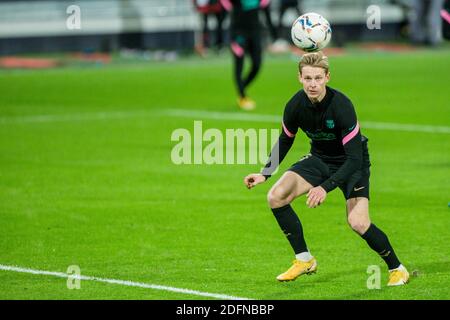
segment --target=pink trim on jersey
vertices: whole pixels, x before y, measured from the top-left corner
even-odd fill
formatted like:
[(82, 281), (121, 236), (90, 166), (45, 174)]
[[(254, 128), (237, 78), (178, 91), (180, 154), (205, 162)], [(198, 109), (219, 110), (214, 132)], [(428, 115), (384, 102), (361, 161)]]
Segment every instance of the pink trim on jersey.
[(220, 2), (225, 10), (227, 11), (231, 11), (231, 10), (233, 6), (230, 0), (220, 0)]
[(356, 136), (359, 131), (360, 127), (358, 121), (354, 129), (348, 134), (343, 138), (342, 143), (344, 145), (350, 141), (350, 140)]
[(236, 56), (241, 57), (244, 55), (244, 49), (236, 42), (231, 42), (231, 48), (233, 52)]
[(287, 128), (284, 123), (283, 121), (282, 123), (283, 129), (285, 133), (288, 137), (292, 138), (296, 135), (292, 133), (287, 129)]
[(440, 12), (441, 17), (447, 21), (449, 24), (450, 22), (450, 13), (443, 9)]
[(268, 6), (270, 2), (270, 0), (261, 0), (260, 5), (261, 8), (264, 8)]

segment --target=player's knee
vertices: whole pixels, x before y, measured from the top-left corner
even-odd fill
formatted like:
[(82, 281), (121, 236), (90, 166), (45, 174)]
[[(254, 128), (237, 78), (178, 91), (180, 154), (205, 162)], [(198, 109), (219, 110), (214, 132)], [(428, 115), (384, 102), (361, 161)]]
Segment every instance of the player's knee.
[(275, 208), (283, 206), (289, 203), (288, 198), (285, 191), (283, 187), (278, 186), (273, 188), (268, 192), (267, 198), (268, 202), (268, 203), (271, 208)]
[(356, 232), (361, 235), (365, 233), (369, 227), (370, 226), (370, 222), (366, 221), (365, 220), (351, 217), (348, 218), (348, 223), (351, 228)]
[(261, 62), (257, 61), (259, 62), (255, 62), (252, 67), (252, 71), (254, 72), (258, 72), (261, 66)]

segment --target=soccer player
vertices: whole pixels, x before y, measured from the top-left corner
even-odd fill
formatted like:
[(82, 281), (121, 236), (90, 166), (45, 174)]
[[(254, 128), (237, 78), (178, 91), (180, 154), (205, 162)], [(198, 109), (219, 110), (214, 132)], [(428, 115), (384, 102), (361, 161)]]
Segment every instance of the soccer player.
[[(246, 93), (246, 89), (256, 77), (261, 67), (262, 57), (261, 31), (262, 27), (259, 20), (259, 10), (267, 6), (270, 0), (221, 0), (221, 4), (227, 11), (231, 11), (230, 33), (231, 39), (231, 48), (234, 60), (234, 77), (237, 87), (239, 96), (238, 101), (238, 105), (241, 109), (248, 110), (253, 110), (256, 106), (255, 101), (248, 97)], [(244, 62), (244, 58), (247, 54), (251, 59), (252, 64), (250, 70), (247, 75), (243, 76)]]
[(366, 137), (362, 135), (353, 104), (346, 95), (326, 85), (330, 79), (328, 58), (321, 52), (304, 54), (299, 64), (299, 81), (304, 87), (290, 99), (285, 108), (282, 125), (282, 132), (277, 143), (272, 150), (269, 160), (262, 172), (246, 176), (244, 182), (249, 189), (268, 180), (290, 149), (299, 128), (311, 139), (311, 152), (303, 157), (285, 172), (268, 193), (268, 201), (272, 211), (280, 227), (286, 236), (295, 253), (295, 259), (292, 267), (277, 277), (279, 281), (294, 281), (298, 276), (315, 272), (317, 268), (317, 262), (308, 249), (303, 234), (302, 224), (290, 204), (297, 198), (306, 194), (307, 199), (306, 204), (312, 209), (324, 202), (329, 192), (339, 187), (345, 196), (348, 223), (387, 264), (389, 271), (388, 286), (404, 285), (409, 281), (409, 273), (397, 257), (385, 233), (372, 223), (369, 217), (369, 189), (370, 163)]
[(223, 45), (223, 23), (226, 16), (226, 12), (222, 6), (219, 0), (193, 0), (194, 5), (196, 10), (200, 13), (202, 22), (202, 28), (201, 43), (196, 48), (197, 52), (202, 56), (206, 56), (206, 50), (212, 46), (211, 39), (211, 31), (208, 26), (209, 17), (214, 16), (216, 20), (215, 40), (214, 46), (219, 52)]

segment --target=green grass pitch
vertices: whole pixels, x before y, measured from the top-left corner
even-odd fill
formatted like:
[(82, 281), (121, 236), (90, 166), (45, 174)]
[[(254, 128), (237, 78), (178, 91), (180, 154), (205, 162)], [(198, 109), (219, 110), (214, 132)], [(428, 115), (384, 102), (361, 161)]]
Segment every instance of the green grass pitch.
[[(387, 233), (399, 257), (409, 270), (418, 272), (406, 287), (386, 288), (387, 269), (382, 260), (346, 225), (344, 200), (339, 190), (330, 193), (325, 204), (316, 209), (308, 209), (302, 197), (293, 204), (302, 221), (309, 249), (318, 259), (318, 273), (290, 283), (278, 283), (274, 278), (290, 266), (294, 256), (266, 203), (266, 193), (283, 171), (309, 150), (306, 135), (300, 134), (276, 177), (250, 191), (243, 186), (243, 176), (260, 170), (260, 165), (176, 165), (171, 162), (171, 133), (178, 127), (192, 130), (194, 118), (168, 116), (166, 110), (177, 109), (245, 113), (237, 109), (231, 71), (231, 57), (227, 55), (205, 61), (191, 57), (171, 63), (141, 62), (137, 61), (92, 68), (79, 66), (43, 71), (0, 71), (0, 264), (42, 270), (66, 272), (68, 265), (79, 265), (83, 275), (134, 281), (256, 299), (450, 299), (450, 207), (450, 133), (371, 129), (362, 127), (362, 132), (368, 137), (372, 163), (370, 212), (373, 222)], [(360, 121), (449, 127), (450, 111), (449, 101), (450, 63), (448, 50), (391, 54), (355, 52), (331, 58), (331, 86), (345, 92), (354, 102)], [(65, 279), (0, 270), (0, 299), (207, 299), (200, 296), (82, 280), (80, 290), (68, 290)], [(258, 103), (255, 113), (281, 116), (285, 103), (298, 88), (295, 59), (288, 56), (277, 57), (266, 55), (262, 71), (249, 93)], [(204, 128), (280, 128), (278, 123), (203, 119)], [(366, 286), (370, 264), (381, 267), (381, 290), (369, 290)]]

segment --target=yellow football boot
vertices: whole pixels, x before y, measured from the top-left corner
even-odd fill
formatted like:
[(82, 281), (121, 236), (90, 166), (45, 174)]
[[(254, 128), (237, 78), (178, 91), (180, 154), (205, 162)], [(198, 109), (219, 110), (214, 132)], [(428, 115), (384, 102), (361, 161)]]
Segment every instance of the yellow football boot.
[(303, 274), (308, 274), (308, 275), (316, 272), (317, 268), (317, 262), (315, 258), (313, 257), (312, 259), (307, 262), (305, 262), (298, 260), (297, 259), (293, 261), (293, 265), (285, 272), (276, 277), (278, 281), (292, 281), (296, 279), (298, 277)]
[(387, 286), (398, 286), (406, 284), (409, 282), (409, 274), (405, 267), (402, 266), (398, 268), (393, 270), (389, 270), (389, 280)]
[(237, 102), (238, 102), (239, 109), (240, 108), (247, 111), (254, 110), (256, 106), (256, 105), (255, 101), (247, 97), (241, 97), (243, 98), (239, 98)]

